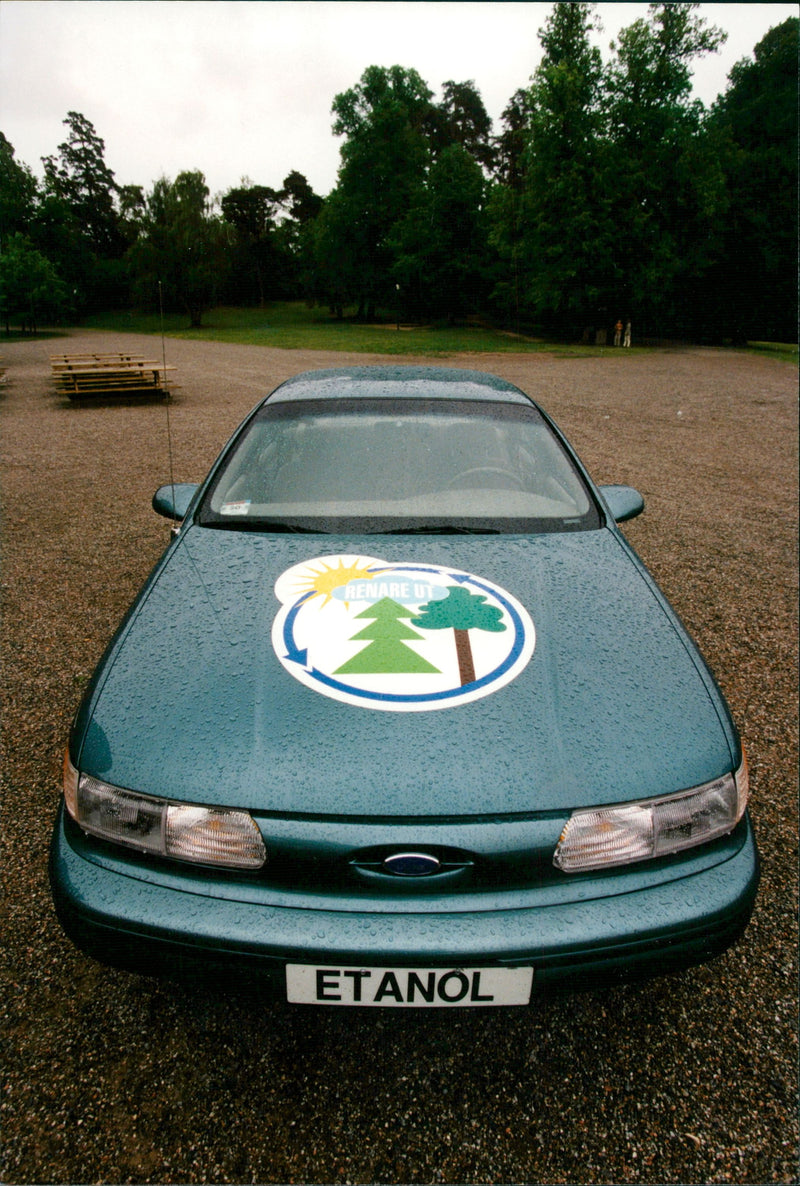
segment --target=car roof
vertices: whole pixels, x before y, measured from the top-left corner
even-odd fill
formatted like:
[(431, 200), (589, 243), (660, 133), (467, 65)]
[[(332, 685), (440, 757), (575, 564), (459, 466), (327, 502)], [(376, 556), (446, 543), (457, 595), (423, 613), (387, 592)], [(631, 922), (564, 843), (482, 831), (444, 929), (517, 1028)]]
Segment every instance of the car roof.
[(487, 373), (463, 369), (417, 366), (368, 366), (362, 367), (324, 369), (300, 373), (280, 385), (264, 402), (272, 403), (339, 398), (476, 400), (533, 405), (533, 401), (510, 382)]

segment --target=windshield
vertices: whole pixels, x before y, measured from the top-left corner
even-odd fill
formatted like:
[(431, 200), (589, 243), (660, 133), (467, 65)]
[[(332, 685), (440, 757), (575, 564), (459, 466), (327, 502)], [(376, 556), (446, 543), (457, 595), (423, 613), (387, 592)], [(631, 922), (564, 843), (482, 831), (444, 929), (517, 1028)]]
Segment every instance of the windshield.
[(200, 507), (199, 522), (207, 526), (244, 529), (352, 532), (444, 531), (511, 532), (584, 530), (600, 526), (598, 510), (578, 471), (547, 423), (532, 405), (445, 400), (325, 399), (265, 404), (234, 441)]

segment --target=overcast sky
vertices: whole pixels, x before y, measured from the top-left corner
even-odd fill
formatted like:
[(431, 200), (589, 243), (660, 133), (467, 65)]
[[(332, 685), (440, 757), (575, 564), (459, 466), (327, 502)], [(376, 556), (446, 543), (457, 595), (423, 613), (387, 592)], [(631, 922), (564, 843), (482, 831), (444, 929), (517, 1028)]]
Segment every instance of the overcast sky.
[[(331, 103), (336, 94), (355, 85), (368, 65), (414, 67), (439, 98), (443, 81), (474, 81), (499, 133), (501, 113), (516, 90), (527, 85), (540, 57), (538, 33), (553, 5), (499, 0), (411, 0), (0, 0), (0, 128), (15, 148), (16, 158), (41, 176), (41, 157), (56, 153), (67, 132), (62, 122), (70, 109), (87, 116), (106, 145), (105, 158), (118, 183), (149, 186), (162, 175), (172, 178), (182, 170), (201, 169), (213, 194), (223, 192), (245, 177), (277, 189), (291, 169), (304, 174), (318, 194), (327, 194), (336, 182), (340, 143), (331, 132)], [(799, 12), (796, 4), (772, 3), (700, 4), (701, 14), (729, 34), (722, 51), (699, 62), (694, 75), (695, 92), (708, 106), (724, 88), (731, 66), (751, 51), (768, 29)], [(617, 31), (648, 12), (646, 3), (602, 3), (597, 6), (604, 32), (595, 38), (605, 56)]]

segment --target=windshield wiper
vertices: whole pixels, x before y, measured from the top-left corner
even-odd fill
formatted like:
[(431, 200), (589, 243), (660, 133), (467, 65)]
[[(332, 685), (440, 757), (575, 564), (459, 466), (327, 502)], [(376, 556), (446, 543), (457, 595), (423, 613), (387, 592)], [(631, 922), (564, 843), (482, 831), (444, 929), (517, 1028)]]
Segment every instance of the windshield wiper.
[(203, 522), (203, 526), (226, 530), (255, 531), (282, 533), (315, 533), (329, 534), (326, 529), (284, 521), (252, 518), (209, 522)]
[(373, 534), (396, 534), (400, 535), (429, 534), (466, 534), (470, 535), (501, 534), (501, 529), (489, 526), (471, 526), (443, 523), (432, 525), (428, 524), (402, 527), (391, 527), (383, 529)]

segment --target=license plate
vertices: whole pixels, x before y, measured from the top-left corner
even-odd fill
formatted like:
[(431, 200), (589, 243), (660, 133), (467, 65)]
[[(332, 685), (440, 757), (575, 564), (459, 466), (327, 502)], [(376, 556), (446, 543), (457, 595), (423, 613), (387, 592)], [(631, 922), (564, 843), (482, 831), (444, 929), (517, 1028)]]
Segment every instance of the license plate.
[(530, 1000), (533, 976), (532, 967), (508, 968), (407, 968), (314, 966), (291, 964), (286, 966), (287, 999), (290, 1003), (338, 1006), (434, 1008), (453, 1007), (480, 1007), (526, 1005)]

